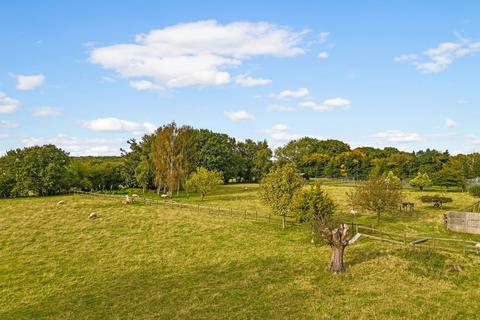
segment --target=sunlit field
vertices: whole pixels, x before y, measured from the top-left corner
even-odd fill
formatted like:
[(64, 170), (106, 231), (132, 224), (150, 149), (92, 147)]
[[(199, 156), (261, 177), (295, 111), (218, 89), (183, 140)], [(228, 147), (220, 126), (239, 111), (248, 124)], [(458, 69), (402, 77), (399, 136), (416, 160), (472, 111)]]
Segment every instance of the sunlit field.
[[(311, 245), (308, 226), (294, 225), (282, 231), (280, 224), (263, 222), (162, 205), (145, 205), (141, 202), (123, 206), (119, 199), (74, 195), (76, 196), (0, 200), (0, 319), (317, 319), (386, 319), (391, 318), (434, 319), (475, 318), (480, 311), (480, 275), (478, 255), (407, 248), (362, 238), (346, 250), (347, 273), (333, 276), (327, 270), (331, 250), (322, 244)], [(418, 201), (421, 192), (410, 190), (405, 192), (418, 209), (412, 214), (383, 214), (380, 226), (383, 230), (462, 238), (480, 241), (480, 237), (447, 232), (441, 222), (445, 210), (465, 208), (476, 201), (465, 193), (448, 193), (455, 201), (440, 211)], [(257, 185), (224, 185), (207, 197), (203, 204), (267, 212), (257, 197)], [(352, 222), (345, 194), (351, 186), (331, 183), (324, 186), (338, 204), (337, 217)], [(372, 214), (362, 213), (353, 219), (360, 223), (375, 224), (375, 218)], [(198, 195), (181, 195), (178, 202), (200, 203)], [(464, 272), (454, 271), (454, 263), (463, 266)], [(91, 212), (97, 212), (97, 220), (87, 219)], [(64, 205), (56, 205), (60, 199), (66, 200)]]

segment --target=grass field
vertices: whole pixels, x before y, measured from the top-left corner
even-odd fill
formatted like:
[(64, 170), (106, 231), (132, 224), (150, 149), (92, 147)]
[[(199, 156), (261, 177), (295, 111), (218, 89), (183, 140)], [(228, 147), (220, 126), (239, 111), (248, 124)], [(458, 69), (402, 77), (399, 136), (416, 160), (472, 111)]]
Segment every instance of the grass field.
[[(214, 215), (205, 212), (154, 205), (147, 206), (139, 203), (125, 206), (116, 200), (82, 196), (0, 200), (0, 319), (330, 319), (476, 319), (480, 311), (480, 281), (479, 256), (413, 249), (362, 239), (346, 249), (347, 273), (333, 276), (326, 270), (330, 256), (330, 248), (311, 244), (307, 226), (295, 226), (282, 230), (279, 225)], [(419, 192), (407, 191), (407, 197), (417, 204), (417, 212), (410, 214), (383, 215), (381, 225), (385, 230), (471, 239), (480, 241), (480, 237), (450, 233), (442, 225), (442, 210), (435, 210), (418, 202)], [(256, 196), (256, 185), (226, 185), (205, 199), (207, 204), (267, 212)], [(344, 200), (348, 185), (329, 184), (325, 187), (339, 205), (338, 216), (350, 220)], [(454, 201), (447, 209), (460, 209), (474, 203), (475, 199), (464, 193), (450, 193)], [(367, 224), (376, 222), (373, 215), (363, 213), (355, 220)], [(182, 196), (178, 201), (198, 203), (198, 196)], [(466, 271), (460, 273), (452, 269), (453, 262), (462, 265)], [(93, 211), (98, 213), (99, 219), (89, 221), (88, 216)], [(67, 202), (62, 206), (55, 205), (60, 198)]]

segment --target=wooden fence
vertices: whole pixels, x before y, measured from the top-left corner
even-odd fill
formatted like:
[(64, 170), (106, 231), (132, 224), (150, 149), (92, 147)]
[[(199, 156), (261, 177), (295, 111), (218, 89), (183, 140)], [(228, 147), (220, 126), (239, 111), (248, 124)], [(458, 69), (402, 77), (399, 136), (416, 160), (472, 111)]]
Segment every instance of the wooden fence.
[[(266, 214), (258, 211), (259, 210), (245, 210), (239, 209), (205, 205), (185, 203), (169, 200), (152, 199), (144, 197), (136, 197), (128, 196), (133, 199), (133, 203), (142, 203), (146, 205), (160, 205), (172, 208), (177, 208), (188, 209), (192, 211), (205, 212), (220, 216), (245, 219), (245, 220), (260, 221), (277, 224), (282, 222), (282, 217), (274, 215), (270, 213)], [(72, 194), (95, 196), (96, 197), (104, 197), (114, 199), (120, 201), (125, 198), (125, 195), (120, 195), (80, 191), (76, 191)], [(287, 225), (293, 225), (297, 224), (291, 216), (286, 218)]]
[[(414, 247), (453, 252), (474, 253), (479, 253), (478, 242), (467, 240), (452, 238), (446, 238), (412, 234), (387, 232), (377, 228), (373, 225), (364, 225), (351, 222), (347, 225), (350, 225), (352, 236), (358, 233), (362, 237), (370, 239), (390, 243), (396, 245)], [(242, 210), (231, 208), (223, 208), (221, 207), (182, 203), (169, 200), (161, 200), (138, 197), (137, 203), (142, 203), (146, 205), (161, 205), (173, 208), (183, 208), (191, 211), (206, 212), (215, 215), (271, 223), (280, 224), (282, 218), (278, 216), (261, 214), (256, 210)], [(126, 196), (120, 195), (77, 191), (72, 194), (86, 195), (98, 197), (105, 197), (120, 201)], [(289, 225), (297, 225), (290, 217), (287, 221)]]
[(390, 232), (386, 232), (372, 226), (351, 223), (352, 233), (358, 233), (362, 235), (359, 237), (365, 237), (374, 240), (386, 242), (397, 245), (414, 247), (453, 252), (474, 253), (480, 253), (478, 248), (479, 242), (468, 240), (452, 238), (435, 237), (426, 235), (418, 235), (403, 233), (404, 234)]

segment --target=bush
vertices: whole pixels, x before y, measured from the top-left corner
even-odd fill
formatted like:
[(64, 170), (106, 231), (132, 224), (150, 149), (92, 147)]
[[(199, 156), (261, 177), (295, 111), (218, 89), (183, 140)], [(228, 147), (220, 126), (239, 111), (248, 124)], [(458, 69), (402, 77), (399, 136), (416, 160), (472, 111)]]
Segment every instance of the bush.
[(446, 197), (438, 195), (435, 195), (431, 196), (428, 195), (420, 197), (420, 200), (424, 203), (433, 203), (433, 207), (436, 208), (441, 208), (444, 203), (449, 203), (453, 202), (453, 199), (449, 197)]
[(476, 185), (475, 185), (469, 188), (469, 192), (472, 196), (479, 197), (480, 197), (480, 184)]

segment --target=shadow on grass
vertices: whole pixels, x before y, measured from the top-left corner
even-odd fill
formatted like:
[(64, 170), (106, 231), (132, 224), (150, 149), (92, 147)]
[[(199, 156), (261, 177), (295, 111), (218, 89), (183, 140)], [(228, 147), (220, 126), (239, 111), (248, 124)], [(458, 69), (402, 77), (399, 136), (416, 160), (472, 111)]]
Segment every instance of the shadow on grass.
[[(297, 305), (292, 305), (294, 301), (305, 299), (308, 293), (305, 288), (289, 286), (287, 292), (285, 284), (293, 281), (292, 274), (283, 271), (298, 268), (281, 257), (268, 257), (270, 258), (252, 260), (247, 263), (237, 262), (227, 262), (186, 270), (172, 266), (169, 267), (158, 265), (100, 279), (72, 288), (67, 288), (36, 303), (19, 307), (0, 314), (0, 319), (117, 319), (160, 318), (164, 319), (181, 318), (187, 319), (200, 318), (204, 319), (225, 318), (275, 318), (285, 312), (292, 316), (297, 312), (305, 312)], [(91, 275), (84, 275), (87, 279)]]

